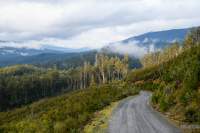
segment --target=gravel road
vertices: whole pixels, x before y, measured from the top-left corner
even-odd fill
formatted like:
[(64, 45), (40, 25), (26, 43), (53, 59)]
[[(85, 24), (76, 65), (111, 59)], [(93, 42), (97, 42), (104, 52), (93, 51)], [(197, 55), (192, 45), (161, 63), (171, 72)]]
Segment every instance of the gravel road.
[(145, 91), (141, 91), (139, 95), (132, 97), (130, 97), (122, 101), (119, 105), (114, 111), (110, 121), (109, 124), (108, 132), (111, 133), (181, 133), (181, 131), (170, 123), (157, 112), (153, 111), (153, 110), (149, 104), (150, 96), (151, 98), (151, 93)]

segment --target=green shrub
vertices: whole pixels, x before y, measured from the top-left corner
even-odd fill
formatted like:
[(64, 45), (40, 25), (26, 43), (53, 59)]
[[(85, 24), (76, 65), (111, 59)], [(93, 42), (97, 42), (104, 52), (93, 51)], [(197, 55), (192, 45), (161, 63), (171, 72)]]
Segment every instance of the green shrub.
[(157, 95), (153, 94), (151, 100), (153, 104), (157, 104), (159, 99), (160, 99), (159, 95)]
[(64, 122), (56, 122), (54, 125), (54, 133), (66, 133), (67, 132), (66, 125)]
[(190, 108), (187, 108), (184, 114), (185, 116), (185, 121), (188, 122), (192, 123), (193, 122), (200, 122), (200, 117), (199, 113), (200, 109), (199, 111), (198, 109), (193, 107), (188, 107)]
[(165, 98), (166, 97), (161, 97), (160, 101), (159, 102), (159, 107), (162, 112), (163, 110), (163, 112), (168, 110), (169, 106), (169, 104)]

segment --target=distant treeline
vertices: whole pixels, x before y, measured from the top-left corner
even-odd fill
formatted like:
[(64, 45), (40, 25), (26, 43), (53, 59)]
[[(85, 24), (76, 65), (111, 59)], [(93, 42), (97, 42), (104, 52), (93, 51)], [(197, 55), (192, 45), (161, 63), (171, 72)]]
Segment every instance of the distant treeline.
[[(9, 66), (23, 64), (28, 64), (33, 65), (38, 67), (47, 68), (54, 68), (62, 70), (65, 70), (73, 68), (80, 67), (84, 65), (84, 62), (90, 62), (90, 63), (92, 66), (95, 62), (95, 58), (96, 54), (101, 53), (103, 53), (109, 57), (114, 57), (116, 56), (120, 58), (120, 59), (123, 58), (123, 55), (118, 54), (114, 53), (109, 53), (103, 50), (99, 51), (101, 52), (94, 51), (96, 50), (91, 50), (91, 51), (76, 53), (57, 53), (59, 54), (53, 53), (45, 53), (36, 55), (28, 56), (17, 56), (1, 55), (0, 58), (0, 67), (4, 67)], [(141, 67), (141, 63), (140, 63), (139, 59), (132, 57), (130, 58), (129, 59), (129, 68), (137, 68)]]

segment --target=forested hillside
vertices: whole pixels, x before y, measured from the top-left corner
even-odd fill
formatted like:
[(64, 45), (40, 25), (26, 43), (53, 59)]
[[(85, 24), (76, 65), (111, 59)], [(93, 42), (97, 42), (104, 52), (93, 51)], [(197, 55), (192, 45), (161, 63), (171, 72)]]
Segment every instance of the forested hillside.
[(145, 68), (138, 70), (134, 71), (133, 73), (128, 76), (128, 81), (133, 83), (137, 86), (141, 86), (144, 89), (149, 89), (153, 91), (152, 103), (157, 109), (163, 112), (168, 112), (176, 120), (183, 122), (198, 123), (200, 124), (200, 44), (200, 27), (192, 31), (186, 38), (184, 42), (184, 47), (179, 47), (175, 44), (171, 47), (166, 49), (162, 52), (152, 53), (145, 56), (142, 60), (143, 64)]
[(58, 95), (67, 91), (86, 88), (93, 84), (99, 85), (100, 84), (108, 83), (114, 80), (119, 80), (123, 78), (127, 75), (128, 71), (128, 56), (121, 59), (117, 57), (109, 57), (102, 54), (97, 54), (96, 57), (95, 64), (91, 65), (89, 62), (85, 62), (82, 67), (73, 68), (65, 70), (53, 69), (46, 69), (33, 66), (29, 65), (21, 65), (9, 67), (1, 68), (0, 71), (0, 111), (27, 104), (45, 97)]
[(112, 102), (119, 100), (126, 97), (130, 95), (134, 95), (138, 93), (138, 89), (133, 87), (129, 85), (124, 82), (114, 82), (112, 83), (106, 84), (98, 86), (94, 85), (86, 89), (80, 90), (75, 91), (58, 97), (47, 99), (42, 100), (31, 105), (11, 111), (5, 112), (0, 113), (0, 132), (20, 132), (28, 133), (26, 132), (34, 133), (38, 132), (45, 133), (50, 133), (57, 132), (55, 133), (78, 132), (82, 132), (83, 127), (93, 116), (95, 111), (99, 110), (108, 105)]

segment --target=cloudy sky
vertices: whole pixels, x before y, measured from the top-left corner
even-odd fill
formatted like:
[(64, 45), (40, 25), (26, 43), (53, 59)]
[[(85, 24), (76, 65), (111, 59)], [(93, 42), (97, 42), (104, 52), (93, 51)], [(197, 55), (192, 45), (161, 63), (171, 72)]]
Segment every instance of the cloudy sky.
[(177, 28), (181, 28), (195, 26), (200, 26), (200, 13), (199, 15), (200, 4), (200, 0), (5, 0), (0, 0), (0, 40), (13, 41), (18, 41), (14, 45), (33, 47), (40, 47), (41, 44), (47, 44), (71, 48), (79, 48), (83, 47), (98, 48), (110, 42), (113, 42), (146, 32)]

